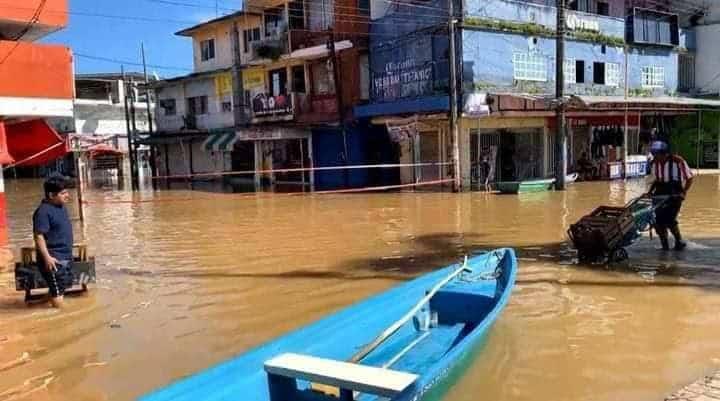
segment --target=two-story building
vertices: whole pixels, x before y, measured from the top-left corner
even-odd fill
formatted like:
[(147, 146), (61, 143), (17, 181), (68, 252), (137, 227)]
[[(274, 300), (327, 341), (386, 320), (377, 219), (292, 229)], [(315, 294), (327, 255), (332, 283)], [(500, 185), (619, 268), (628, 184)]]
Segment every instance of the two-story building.
[[(461, 175), (464, 189), (474, 187), (485, 180), (476, 167), (484, 160), (492, 160), (491, 181), (522, 180), (553, 176), (555, 167), (555, 115), (553, 98), (555, 93), (557, 11), (554, 0), (470, 0), (457, 3), (457, 54), (458, 85), (461, 89), (460, 148)], [(622, 177), (624, 163), (643, 158), (644, 146), (651, 128), (664, 130), (661, 118), (651, 115), (653, 110), (672, 110), (680, 114), (700, 106), (677, 97), (679, 89), (679, 60), (686, 38), (679, 29), (679, 14), (673, 12), (672, 2), (666, 2), (668, 7), (640, 0), (568, 0), (564, 68), (565, 91), (568, 96), (568, 166), (571, 170), (583, 154), (596, 162), (601, 177)], [(448, 93), (447, 1), (436, 0), (420, 6), (413, 3), (392, 3), (374, 8), (371, 30), (371, 104), (357, 108), (357, 115), (370, 118), (377, 124), (393, 124), (393, 120), (411, 117), (417, 121), (415, 135), (399, 139), (409, 161), (449, 161), (451, 138), (447, 129)], [(404, 180), (417, 179), (418, 171), (405, 171)]]
[(353, 106), (368, 99), (367, 19), (355, 1), (245, 1), (244, 10), (183, 30), (177, 34), (193, 38), (195, 73), (156, 84), (158, 103), (158, 134), (152, 139), (159, 147), (158, 165), (160, 174), (168, 176), (184, 175), (193, 176), (225, 172), (225, 181), (237, 185), (249, 184), (257, 188), (282, 186), (291, 190), (305, 190), (364, 185), (370, 175), (366, 172), (294, 171), (316, 167), (338, 166), (366, 160), (368, 141), (353, 122)]

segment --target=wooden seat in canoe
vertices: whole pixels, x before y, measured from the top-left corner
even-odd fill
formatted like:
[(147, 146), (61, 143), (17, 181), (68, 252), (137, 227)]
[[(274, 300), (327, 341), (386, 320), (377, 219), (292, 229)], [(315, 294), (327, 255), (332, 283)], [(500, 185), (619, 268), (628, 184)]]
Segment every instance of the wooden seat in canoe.
[(345, 362), (291, 353), (283, 354), (265, 362), (265, 370), (268, 374), (270, 401), (285, 401), (297, 398), (292, 396), (297, 390), (297, 379), (309, 381), (335, 387), (340, 389), (340, 401), (353, 400), (353, 392), (357, 392), (391, 398), (404, 391), (416, 381), (418, 376), (414, 374)]

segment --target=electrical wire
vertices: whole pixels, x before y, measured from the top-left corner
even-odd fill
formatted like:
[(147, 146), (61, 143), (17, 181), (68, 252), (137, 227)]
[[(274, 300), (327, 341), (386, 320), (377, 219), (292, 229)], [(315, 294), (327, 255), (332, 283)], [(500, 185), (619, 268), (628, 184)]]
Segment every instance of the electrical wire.
[(21, 43), (21, 39), (29, 32), (33, 25), (38, 22), (44, 8), (46, 4), (47, 0), (42, 0), (36, 9), (28, 22), (24, 28), (12, 39), (15, 43), (13, 47), (9, 51), (0, 62), (0, 65), (4, 64), (17, 49)]

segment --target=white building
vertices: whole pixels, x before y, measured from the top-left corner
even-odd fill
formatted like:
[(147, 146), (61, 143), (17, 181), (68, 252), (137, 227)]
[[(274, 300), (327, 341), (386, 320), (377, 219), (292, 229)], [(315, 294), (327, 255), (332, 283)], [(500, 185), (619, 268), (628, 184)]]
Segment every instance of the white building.
[(717, 44), (720, 37), (720, 3), (713, 2), (704, 18), (700, 19), (700, 24), (694, 28), (696, 33), (695, 82), (699, 94), (705, 94), (720, 95), (720, 70), (717, 69), (720, 64), (720, 49)]
[[(204, 174), (229, 170), (232, 165), (231, 151), (235, 140), (231, 77), (228, 68), (201, 72), (178, 78), (161, 81), (154, 86), (158, 105), (156, 113), (157, 133), (152, 142), (157, 146), (156, 163), (159, 176), (174, 176)], [(211, 144), (208, 139), (212, 133), (217, 140)]]
[[(135, 129), (139, 132), (148, 132), (150, 125), (144, 91), (134, 87), (132, 96), (127, 92), (130, 82), (140, 83), (144, 81), (144, 75), (136, 73), (129, 73), (124, 76), (108, 72), (98, 74), (80, 74), (75, 76), (75, 98), (73, 106), (73, 117), (49, 118), (49, 123), (60, 133), (69, 137), (70, 149), (85, 156), (84, 161), (90, 170), (112, 170), (113, 174), (129, 176), (128, 137), (128, 122), (126, 118), (125, 104), (126, 98), (135, 100), (134, 104), (128, 103), (128, 111), (134, 108), (135, 120)], [(58, 161), (56, 168), (67, 174), (74, 169), (73, 153), (63, 160)], [(140, 147), (138, 159), (142, 161), (147, 159), (147, 148)], [(149, 166), (147, 162), (141, 164), (141, 171), (147, 175)], [(154, 115), (154, 102), (150, 102), (150, 116)]]

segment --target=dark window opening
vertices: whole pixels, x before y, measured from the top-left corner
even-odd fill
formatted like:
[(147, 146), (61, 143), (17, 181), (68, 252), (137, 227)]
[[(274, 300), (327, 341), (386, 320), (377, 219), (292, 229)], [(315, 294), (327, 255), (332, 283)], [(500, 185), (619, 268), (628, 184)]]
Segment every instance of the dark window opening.
[(290, 29), (305, 29), (305, 24), (304, 1), (293, 1), (289, 3), (289, 23)]
[(576, 60), (576, 77), (575, 82), (578, 83), (584, 83), (585, 81), (585, 62), (582, 60)]
[(302, 65), (298, 66), (292, 66), (292, 92), (299, 93), (306, 93), (305, 67)]
[(201, 61), (207, 61), (215, 58), (215, 43), (213, 38), (208, 40), (204, 40), (200, 42), (201, 52)]
[(593, 74), (594, 78), (593, 81), (595, 84), (604, 85), (605, 83), (605, 63), (599, 62), (595, 62), (593, 66)]
[(597, 14), (604, 16), (609, 16), (610, 14), (610, 10), (609, 3), (605, 2), (598, 2), (597, 5)]
[(283, 32), (285, 27), (283, 25), (284, 7), (277, 7), (279, 8), (270, 9), (264, 12), (265, 35), (266, 37), (277, 36)]
[(589, 10), (589, 0), (570, 0), (568, 4), (568, 8), (575, 11), (588, 12)]
[(243, 35), (244, 51), (245, 53), (249, 53), (251, 49), (252, 42), (260, 41), (261, 37), (261, 31), (259, 27), (257, 28), (249, 29), (243, 31)]
[(167, 116), (172, 116), (176, 115), (177, 110), (176, 105), (176, 99), (164, 99), (160, 100), (160, 107), (164, 110), (164, 115)]
[(188, 115), (203, 115), (208, 113), (208, 96), (199, 96), (195, 97), (187, 98), (187, 107)]
[(606, 45), (602, 45), (601, 48), (601, 52), (602, 54), (606, 54), (607, 48), (606, 50)]
[(359, 14), (365, 16), (369, 16), (370, 14), (370, 0), (358, 0), (358, 4)]
[(274, 70), (269, 72), (270, 93), (272, 96), (287, 95), (287, 72), (284, 68), (282, 69)]

